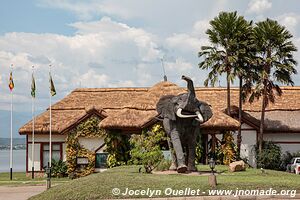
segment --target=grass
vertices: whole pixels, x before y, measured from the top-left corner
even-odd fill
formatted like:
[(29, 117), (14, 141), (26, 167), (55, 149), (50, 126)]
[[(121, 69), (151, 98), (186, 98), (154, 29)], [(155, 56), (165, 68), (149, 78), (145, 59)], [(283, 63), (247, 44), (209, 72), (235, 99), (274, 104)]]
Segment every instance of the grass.
[[(119, 198), (127, 198), (142, 197), (140, 196), (112, 196), (112, 188), (119, 188), (122, 193), (128, 188), (134, 190), (146, 190), (147, 188), (160, 190), (164, 191), (166, 188), (179, 189), (191, 188), (192, 189), (199, 189), (202, 191), (206, 191), (209, 189), (207, 176), (190, 176), (177, 174), (167, 175), (163, 175), (138, 173), (138, 166), (124, 166), (111, 169), (102, 173), (94, 174), (90, 175), (90, 176), (70, 181), (57, 187), (50, 188), (51, 189), (31, 198), (31, 200), (41, 200), (45, 199), (49, 200), (60, 199), (64, 200), (73, 199), (83, 199), (87, 200)], [(229, 189), (236, 190), (237, 188), (242, 189), (268, 189), (272, 188), (277, 190), (286, 189), (300, 190), (300, 176), (283, 172), (268, 170), (264, 173), (256, 169), (246, 169), (248, 171), (231, 173), (227, 171), (227, 167), (223, 166), (217, 166), (216, 170), (223, 173), (217, 176), (217, 180), (218, 184), (217, 189)], [(199, 170), (209, 171), (209, 166), (199, 166)]]
[[(24, 172), (14, 172), (13, 174), (13, 178), (11, 181), (9, 177), (10, 177), (9, 173), (0, 173), (0, 186), (16, 186), (33, 185), (45, 185), (46, 183), (46, 178), (39, 178), (31, 179), (31, 177), (26, 177), (26, 173)], [(69, 178), (53, 178), (51, 179), (53, 183), (54, 184), (60, 184), (69, 181)]]

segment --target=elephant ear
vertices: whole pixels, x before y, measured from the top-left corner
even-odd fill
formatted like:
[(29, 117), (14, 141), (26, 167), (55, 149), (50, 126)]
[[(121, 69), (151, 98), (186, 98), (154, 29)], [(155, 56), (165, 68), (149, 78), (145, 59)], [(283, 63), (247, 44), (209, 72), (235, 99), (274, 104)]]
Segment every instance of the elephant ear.
[(211, 105), (209, 105), (205, 102), (201, 102), (200, 107), (200, 111), (203, 117), (204, 121), (205, 122), (209, 120), (213, 115), (212, 110), (210, 106)]
[(158, 113), (161, 118), (167, 118), (171, 120), (176, 120), (176, 116), (174, 110), (175, 103), (171, 100), (176, 96), (172, 95), (166, 95), (162, 97), (161, 97), (156, 105), (156, 109)]

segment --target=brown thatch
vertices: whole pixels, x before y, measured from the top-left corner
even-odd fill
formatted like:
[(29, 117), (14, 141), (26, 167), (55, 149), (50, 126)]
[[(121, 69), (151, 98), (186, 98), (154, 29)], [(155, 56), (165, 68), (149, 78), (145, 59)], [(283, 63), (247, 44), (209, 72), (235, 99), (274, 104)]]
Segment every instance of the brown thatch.
[[(53, 124), (52, 129), (53, 133), (63, 134), (71, 127), (75, 125), (83, 119), (95, 113), (104, 118), (99, 125), (103, 128), (112, 129), (140, 129), (148, 125), (155, 120), (157, 114), (155, 108), (157, 102), (162, 95), (170, 94), (177, 95), (186, 92), (186, 89), (179, 87), (175, 84), (168, 82), (161, 82), (150, 88), (109, 88), (77, 89), (72, 92), (63, 99), (52, 106), (52, 116)], [(230, 129), (235, 130), (239, 125), (237, 121), (221, 112), (226, 108), (226, 88), (196, 88), (196, 93), (198, 98), (209, 103), (212, 107), (214, 111), (214, 115), (212, 119), (201, 126), (206, 129)], [(291, 110), (300, 109), (300, 101), (296, 101), (300, 98), (300, 87), (283, 87), (283, 96), (277, 99), (277, 104), (268, 106), (268, 110), (281, 110), (279, 109)], [(36, 117), (36, 126), (35, 131), (38, 133), (47, 133), (49, 130), (49, 110)], [(247, 103), (243, 106), (246, 111), (259, 111), (260, 107), (260, 102), (256, 102), (251, 105)], [(31, 121), (19, 129), (20, 134), (30, 134), (32, 130), (32, 126)], [(238, 89), (232, 88), (231, 93), (232, 105), (238, 105)]]
[[(86, 112), (83, 110), (57, 110), (53, 112), (52, 113), (52, 131), (55, 135), (61, 132), (65, 129), (72, 125), (81, 118), (85, 116)], [(35, 118), (35, 132), (38, 133), (45, 134), (49, 133), (49, 129), (50, 123), (49, 125), (50, 112), (47, 110)], [(19, 133), (22, 134), (31, 134), (32, 130), (32, 121), (31, 121), (26, 124), (20, 128)]]
[[(80, 122), (90, 115), (95, 114), (103, 118), (107, 115), (102, 111), (100, 111), (100, 112), (93, 108), (88, 109), (90, 110), (81, 110), (83, 109), (75, 110), (76, 109), (68, 110), (53, 110), (52, 113), (52, 133), (55, 134), (62, 134), (67, 131), (67, 130)], [(35, 117), (35, 132), (41, 134), (48, 134), (50, 129), (49, 130), (50, 124), (50, 111), (48, 110)], [(32, 120), (26, 124), (19, 129), (19, 133), (22, 134), (31, 134), (32, 132)]]
[[(267, 111), (265, 114), (265, 132), (299, 132), (300, 130), (300, 122), (299, 124), (300, 118), (300, 110), (292, 111), (274, 110), (272, 111)], [(255, 119), (250, 121), (256, 126), (257, 130), (258, 129), (260, 125), (261, 112), (251, 112), (247, 111), (248, 117), (250, 116), (251, 117)]]
[[(270, 103), (266, 110), (285, 110), (287, 111), (300, 110), (300, 87), (288, 87), (286, 86), (281, 88), (283, 92), (282, 96), (276, 97), (275, 104)], [(215, 109), (220, 110), (224, 110), (226, 107), (226, 98), (227, 93), (226, 88), (218, 87), (220, 88), (196, 88), (196, 93), (198, 98), (202, 100), (210, 103)], [(243, 105), (243, 111), (261, 111), (261, 99), (255, 101), (251, 104), (247, 102)], [(238, 106), (239, 96), (239, 88), (231, 88), (231, 105), (235, 105)]]
[(112, 129), (138, 129), (143, 128), (145, 124), (146, 124), (155, 118), (157, 114), (157, 112), (153, 110), (147, 110), (149, 111), (144, 110), (126, 109), (122, 109), (120, 110), (107, 110), (108, 117), (102, 120), (100, 124), (101, 128)]
[(214, 113), (213, 111), (213, 117), (205, 123), (201, 125), (201, 128), (213, 131), (220, 130), (237, 130), (239, 127), (240, 123), (236, 120), (224, 113), (219, 111), (215, 111)]

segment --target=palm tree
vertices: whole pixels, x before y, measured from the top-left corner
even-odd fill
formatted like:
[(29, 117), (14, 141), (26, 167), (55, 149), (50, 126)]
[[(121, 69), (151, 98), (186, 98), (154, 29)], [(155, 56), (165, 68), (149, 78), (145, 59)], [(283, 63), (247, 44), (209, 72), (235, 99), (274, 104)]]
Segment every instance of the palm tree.
[[(203, 61), (198, 64), (201, 69), (208, 69), (212, 70), (208, 73), (208, 78), (204, 81), (204, 85), (208, 87), (209, 81), (213, 87), (218, 80), (218, 76), (226, 72), (227, 84), (227, 114), (230, 115), (230, 84), (238, 75), (239, 79), (240, 90), (239, 113), (239, 121), (241, 125), (242, 97), (242, 89), (243, 81), (249, 73), (249, 67), (253, 53), (253, 46), (252, 22), (247, 22), (242, 16), (238, 16), (236, 12), (222, 12), (210, 22), (211, 28), (205, 32), (209, 35), (209, 39), (213, 46), (202, 46), (198, 57), (204, 57)], [(241, 129), (240, 127), (237, 138), (238, 155), (240, 151), (241, 139)]]
[(237, 136), (237, 152), (239, 157), (240, 153), (240, 149), (242, 140), (241, 132), (242, 118), (242, 106), (244, 101), (245, 103), (246, 98), (249, 94), (249, 89), (251, 89), (252, 84), (255, 77), (256, 72), (253, 66), (253, 60), (255, 57), (256, 49), (253, 36), (253, 30), (252, 21), (250, 21), (248, 25), (246, 25), (242, 34), (238, 39), (237, 44), (238, 45), (236, 53), (237, 55), (237, 62), (233, 66), (233, 73), (238, 77), (239, 81), (239, 108), (238, 117), (240, 125)]
[(281, 95), (282, 91), (277, 83), (288, 85), (294, 85), (294, 83), (291, 76), (297, 73), (295, 67), (297, 63), (293, 57), (293, 53), (297, 50), (295, 46), (291, 40), (293, 36), (284, 26), (282, 26), (276, 21), (269, 19), (258, 23), (254, 29), (254, 37), (256, 45), (257, 50), (256, 61), (258, 75), (259, 77), (256, 81), (255, 86), (249, 99), (250, 103), (254, 101), (255, 98), (258, 99), (262, 97), (261, 113), (260, 130), (258, 140), (259, 150), (260, 154), (262, 150), (264, 126), (265, 111), (270, 102), (273, 103), (275, 102), (276, 95)]
[(218, 76), (226, 72), (227, 88), (227, 114), (230, 115), (230, 85), (233, 81), (236, 76), (234, 68), (238, 67), (237, 63), (239, 52), (245, 51), (245, 45), (243, 45), (242, 41), (243, 34), (249, 29), (250, 23), (245, 20), (244, 17), (237, 15), (237, 12), (222, 12), (216, 17), (210, 21), (211, 28), (206, 31), (209, 37), (209, 41), (211, 42), (212, 46), (202, 46), (199, 53), (199, 57), (204, 57), (203, 61), (199, 63), (199, 69), (209, 69), (211, 70), (208, 75), (208, 78), (204, 81), (204, 85), (208, 86), (209, 82), (213, 87), (218, 80)]

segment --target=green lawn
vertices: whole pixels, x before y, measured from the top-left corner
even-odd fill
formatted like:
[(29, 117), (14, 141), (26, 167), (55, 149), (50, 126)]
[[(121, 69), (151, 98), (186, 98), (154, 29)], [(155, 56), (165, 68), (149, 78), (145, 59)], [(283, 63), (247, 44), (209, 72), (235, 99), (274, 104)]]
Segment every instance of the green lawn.
[[(89, 176), (75, 180), (70, 181), (57, 187), (54, 187), (43, 193), (32, 198), (32, 200), (41, 200), (45, 199), (49, 200), (60, 199), (83, 199), (87, 200), (98, 199), (121, 198), (128, 198), (139, 197), (137, 196), (112, 196), (112, 188), (119, 188), (122, 194), (127, 188), (135, 190), (140, 189), (146, 190), (148, 188), (153, 189), (158, 189), (163, 191), (167, 188), (178, 189), (186, 189), (184, 188), (199, 189), (202, 191), (206, 191), (209, 189), (207, 176), (193, 176), (176, 174), (168, 175), (163, 175), (138, 173), (138, 166), (125, 166), (111, 169), (102, 173), (93, 174)], [(283, 172), (268, 170), (263, 174), (260, 170), (254, 169), (247, 169), (247, 171), (241, 172), (231, 173), (227, 171), (227, 167), (223, 166), (217, 166), (216, 170), (223, 173), (217, 176), (218, 184), (217, 189), (229, 189), (236, 190), (237, 188), (242, 189), (268, 189), (272, 188), (277, 190), (286, 189), (300, 190), (300, 176)], [(209, 171), (208, 166), (199, 166), (198, 168), (205, 171)]]
[[(45, 185), (46, 183), (46, 179), (44, 178), (39, 178), (31, 179), (31, 177), (26, 177), (26, 173), (24, 172), (16, 172), (14, 173), (13, 174), (13, 180), (10, 180), (9, 175), (9, 173), (0, 173), (0, 186), (7, 185), (17, 186), (30, 185)], [(60, 184), (69, 181), (69, 178), (52, 178), (53, 184)]]

